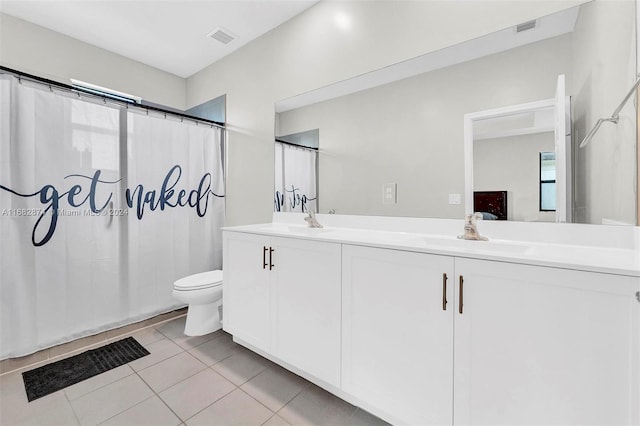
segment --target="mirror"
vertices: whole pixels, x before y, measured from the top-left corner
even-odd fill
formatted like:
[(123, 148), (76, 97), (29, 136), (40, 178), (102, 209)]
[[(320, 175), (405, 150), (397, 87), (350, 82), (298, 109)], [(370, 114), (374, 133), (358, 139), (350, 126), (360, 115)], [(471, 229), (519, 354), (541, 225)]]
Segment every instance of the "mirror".
[[(585, 148), (577, 147), (599, 118), (609, 117), (636, 80), (635, 1), (594, 1), (538, 19), (517, 28), (510, 28), (276, 103), (276, 137), (318, 129), (317, 174), (317, 208), (320, 213), (446, 218), (462, 218), (473, 202), (469, 200), (465, 176), (473, 167), (465, 166), (464, 117), (468, 114), (555, 98), (558, 75), (565, 75), (566, 95), (570, 97), (568, 123), (570, 137), (566, 149), (565, 201), (567, 222), (618, 224), (636, 224), (637, 210), (636, 169), (636, 113), (634, 99), (622, 109), (618, 123), (605, 123)], [(541, 205), (540, 192), (549, 193), (548, 176), (541, 180), (541, 153), (555, 152), (555, 143), (547, 141), (534, 149), (531, 139), (541, 138), (544, 132), (539, 135), (514, 135), (478, 141), (474, 146), (485, 145), (477, 152), (495, 162), (476, 165), (473, 179), (480, 185), (474, 191), (507, 191), (507, 208), (511, 207), (509, 221), (556, 221), (556, 213)], [(512, 195), (503, 183), (515, 178), (506, 174), (517, 150), (522, 156), (528, 140), (529, 162), (534, 165), (537, 178), (527, 184), (528, 189)], [(514, 202), (525, 198), (536, 212), (520, 213)], [(512, 125), (523, 117), (509, 123), (491, 124), (497, 126)]]

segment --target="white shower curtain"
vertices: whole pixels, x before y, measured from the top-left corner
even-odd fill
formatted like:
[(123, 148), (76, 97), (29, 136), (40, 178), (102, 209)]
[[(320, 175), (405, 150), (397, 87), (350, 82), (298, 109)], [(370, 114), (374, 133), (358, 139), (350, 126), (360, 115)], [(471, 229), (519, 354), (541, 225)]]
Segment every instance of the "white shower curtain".
[(286, 212), (305, 212), (310, 211), (318, 212), (317, 186), (317, 151), (313, 149), (275, 142), (275, 181), (274, 210)]
[[(219, 234), (224, 212), (219, 130), (131, 112), (123, 113), (121, 108), (55, 91), (36, 83), (20, 82), (14, 77), (3, 75), (0, 81), (0, 359), (28, 354), (40, 349), (136, 321), (181, 306), (171, 297), (172, 283), (177, 277), (221, 267), (221, 240)], [(177, 202), (181, 189), (186, 194)]]

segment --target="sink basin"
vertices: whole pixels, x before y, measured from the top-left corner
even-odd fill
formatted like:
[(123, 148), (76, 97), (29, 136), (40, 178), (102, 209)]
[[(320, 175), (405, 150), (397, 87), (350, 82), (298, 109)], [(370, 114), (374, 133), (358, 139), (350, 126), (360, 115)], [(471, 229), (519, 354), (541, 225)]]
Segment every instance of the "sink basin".
[(465, 240), (452, 237), (438, 236), (414, 236), (407, 239), (404, 243), (424, 247), (429, 247), (447, 249), (461, 249), (479, 252), (512, 253), (510, 254), (524, 253), (528, 251), (531, 247), (507, 241), (483, 241)]
[(323, 234), (329, 232), (333, 232), (333, 230), (329, 228), (316, 228), (301, 226), (288, 226), (288, 231), (295, 234), (306, 235), (316, 235)]
[(333, 232), (336, 230), (329, 228), (313, 228), (302, 225), (273, 225), (266, 227), (260, 229), (267, 231), (275, 231), (294, 234), (297, 235), (308, 235), (308, 236), (324, 234), (329, 232)]

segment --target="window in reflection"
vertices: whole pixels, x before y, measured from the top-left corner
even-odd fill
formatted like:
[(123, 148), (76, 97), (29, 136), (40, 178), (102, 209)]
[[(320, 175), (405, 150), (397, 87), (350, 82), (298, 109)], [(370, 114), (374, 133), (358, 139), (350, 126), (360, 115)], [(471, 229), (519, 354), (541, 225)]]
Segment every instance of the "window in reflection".
[(540, 211), (556, 211), (556, 159), (555, 152), (540, 152)]

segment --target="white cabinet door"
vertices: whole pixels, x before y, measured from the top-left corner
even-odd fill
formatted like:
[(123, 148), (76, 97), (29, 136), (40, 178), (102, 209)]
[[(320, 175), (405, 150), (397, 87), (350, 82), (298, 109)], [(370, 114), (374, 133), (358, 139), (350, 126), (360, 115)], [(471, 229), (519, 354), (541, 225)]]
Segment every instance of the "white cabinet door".
[(286, 362), (336, 387), (340, 386), (341, 263), (341, 244), (273, 237), (270, 242), (273, 248), (272, 295), (272, 351), (274, 355)]
[(223, 326), (224, 330), (254, 346), (265, 351), (269, 351), (270, 337), (270, 283), (269, 256), (270, 238), (265, 236), (224, 231), (224, 238), (223, 310), (224, 308)]
[[(550, 424), (572, 425), (576, 424), (627, 425), (638, 421), (638, 304), (634, 294), (638, 289), (638, 278), (504, 263), (455, 258), (456, 284), (454, 388), (454, 425), (489, 424), (495, 425)], [(459, 314), (459, 301), (464, 305)], [(462, 289), (459, 279), (463, 276)]]
[[(418, 425), (452, 424), (453, 306), (453, 258), (449, 257), (382, 249), (343, 245), (342, 358), (343, 390), (364, 402), (365, 407), (395, 423)], [(449, 282), (443, 282), (445, 273)]]

